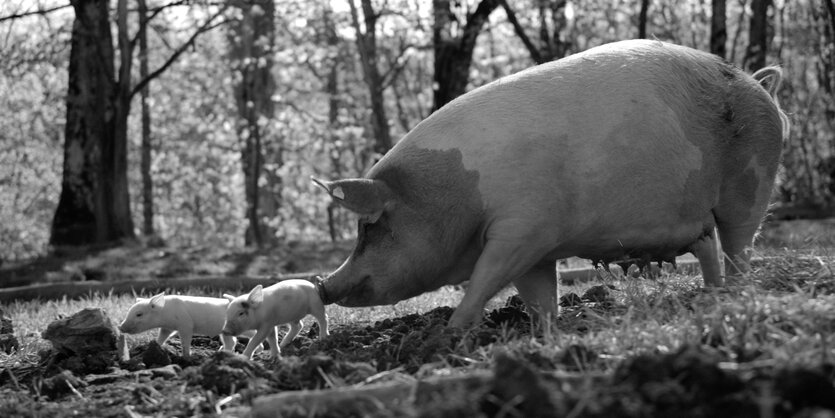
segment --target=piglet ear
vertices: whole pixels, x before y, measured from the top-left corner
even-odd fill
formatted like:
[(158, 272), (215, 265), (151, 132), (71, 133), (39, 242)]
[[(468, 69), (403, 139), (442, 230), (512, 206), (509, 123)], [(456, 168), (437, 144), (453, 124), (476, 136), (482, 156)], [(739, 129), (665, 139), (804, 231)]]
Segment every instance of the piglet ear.
[(345, 179), (331, 182), (312, 178), (313, 182), (320, 186), (328, 192), (335, 202), (349, 210), (367, 218), (373, 223), (378, 219), (386, 208), (390, 205), (393, 200), (393, 194), (387, 185), (380, 180), (364, 179)]
[(149, 302), (152, 307), (160, 308), (164, 307), (165, 303), (165, 297), (164, 299), (165, 294), (166, 293), (162, 292), (150, 298), (150, 302)]
[(249, 293), (248, 298), (248, 302), (254, 305), (260, 304), (263, 300), (263, 287), (259, 284)]
[(231, 302), (235, 300), (235, 296), (234, 296), (227, 294), (223, 294), (222, 296), (226, 299), (230, 301)]

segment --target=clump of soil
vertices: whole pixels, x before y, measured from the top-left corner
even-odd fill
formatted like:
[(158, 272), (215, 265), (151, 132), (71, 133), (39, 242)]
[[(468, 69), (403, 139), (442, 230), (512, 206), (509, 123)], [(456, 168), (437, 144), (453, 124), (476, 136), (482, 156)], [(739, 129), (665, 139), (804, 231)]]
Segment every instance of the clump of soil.
[(201, 365), (188, 368), (187, 379), (190, 384), (197, 385), (221, 395), (227, 395), (243, 389), (256, 390), (264, 390), (269, 388), (270, 374), (259, 364), (236, 354), (224, 351), (220, 351), (213, 355)]
[(510, 411), (516, 412), (512, 416), (523, 416), (527, 417), (544, 416), (563, 416), (568, 412), (565, 408), (565, 403), (551, 397), (560, 393), (551, 389), (536, 370), (527, 363), (514, 358), (506, 354), (500, 354), (495, 361), (495, 375), (490, 384), (490, 390), (483, 395), (479, 406), (482, 413), (490, 417), (499, 416), (507, 416)]

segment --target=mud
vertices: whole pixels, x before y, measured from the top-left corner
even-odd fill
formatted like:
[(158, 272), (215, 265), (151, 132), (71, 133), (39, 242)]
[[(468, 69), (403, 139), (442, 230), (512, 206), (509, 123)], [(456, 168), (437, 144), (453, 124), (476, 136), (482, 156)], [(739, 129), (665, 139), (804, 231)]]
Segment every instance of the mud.
[[(183, 359), (177, 338), (160, 347), (155, 341), (131, 349), (131, 361), (114, 361), (115, 353), (101, 353), (98, 361), (83, 358), (70, 361), (51, 352), (43, 353), (40, 364), (0, 372), (0, 416), (171, 416), (215, 415), (245, 416), (254, 399), (262, 395), (307, 389), (342, 388), (389, 382), (411, 382), (433, 375), (468, 371), (472, 366), (468, 357), (482, 348), (493, 353), (492, 374), (482, 380), (474, 379), (454, 390), (423, 391), (380, 415), (380, 411), (370, 412), (375, 402), (337, 410), (298, 408), (287, 416), (519, 416), (644, 417), (681, 416), (758, 416), (765, 399), (773, 403), (776, 417), (815, 416), (816, 411), (835, 410), (835, 365), (821, 370), (767, 368), (743, 371), (721, 368), (728, 356), (706, 344), (684, 347), (676, 352), (643, 354), (621, 361), (612, 374), (595, 373), (605, 369), (602, 354), (582, 345), (568, 345), (554, 356), (528, 348), (501, 349), (512, 339), (538, 337), (525, 308), (517, 298), (510, 298), (504, 307), (487, 313), (481, 326), (466, 332), (445, 327), (454, 309), (442, 306), (429, 312), (388, 319), (371, 324), (336, 326), (329, 338), (319, 339), (316, 324), (302, 332), (276, 359), (268, 359), (266, 350), (253, 361), (220, 350), (218, 338), (194, 338), (192, 357)], [(599, 288), (593, 295), (573, 296), (563, 318), (579, 317), (590, 308), (600, 315), (621, 315), (622, 311)], [(562, 320), (558, 325), (567, 333), (582, 333), (570, 319)], [(236, 350), (242, 351), (245, 341), (241, 341)]]

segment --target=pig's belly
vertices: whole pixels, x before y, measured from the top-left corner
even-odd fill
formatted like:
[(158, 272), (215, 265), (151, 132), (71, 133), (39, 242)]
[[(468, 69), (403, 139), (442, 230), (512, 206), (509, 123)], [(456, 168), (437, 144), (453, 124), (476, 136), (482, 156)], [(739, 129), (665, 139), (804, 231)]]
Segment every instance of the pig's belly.
[[(552, 258), (563, 258), (572, 256), (609, 263), (625, 261), (673, 261), (676, 256), (689, 252), (692, 244), (711, 233), (714, 227), (712, 219), (698, 222), (675, 222), (650, 226), (613, 228), (603, 229), (593, 228), (581, 233), (575, 238), (558, 244), (557, 248), (552, 252)], [(559, 241), (559, 237), (555, 235), (554, 240)]]

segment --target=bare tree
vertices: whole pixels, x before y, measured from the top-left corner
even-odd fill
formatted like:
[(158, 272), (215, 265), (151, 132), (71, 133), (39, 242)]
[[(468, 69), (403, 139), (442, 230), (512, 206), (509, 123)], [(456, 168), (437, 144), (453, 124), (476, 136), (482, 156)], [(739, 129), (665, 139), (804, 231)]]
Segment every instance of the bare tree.
[[(326, 3), (323, 13), (324, 36), (327, 47), (333, 52), (334, 58), (330, 61), (325, 90), (328, 95), (328, 121), (331, 149), (329, 154), (333, 171), (337, 178), (342, 178), (342, 165), (340, 161), (340, 153), (337, 146), (339, 138), (337, 133), (340, 127), (338, 115), (341, 104), (339, 87), (340, 55), (337, 51), (341, 40), (338, 34), (330, 6)], [(336, 213), (337, 204), (332, 199), (327, 207), (329, 233), (332, 242), (336, 242), (340, 236), (336, 226), (337, 222)]]
[(508, 4), (507, 0), (499, 0), (506, 13), (508, 20), (513, 27), (516, 34), (525, 46), (534, 62), (539, 64), (564, 57), (567, 52), (568, 44), (560, 36), (560, 31), (566, 26), (565, 12), (566, 0), (538, 0), (539, 28), (539, 46), (534, 44), (519, 21), (514, 10)]
[[(142, 231), (143, 235), (149, 236), (154, 234), (153, 215), (153, 184), (151, 174), (151, 156), (152, 152), (150, 111), (148, 103), (149, 95), (149, 85), (147, 84), (140, 90), (141, 116), (141, 156), (140, 167), (142, 183), (143, 223)], [(148, 54), (147, 37), (148, 13), (146, 0), (138, 0), (139, 24), (138, 33), (140, 66), (139, 70), (140, 78), (144, 79), (148, 77)]]
[(70, 0), (76, 14), (72, 30), (68, 82), (62, 189), (52, 226), (51, 244), (58, 246), (108, 243), (135, 237), (130, 207), (127, 177), (127, 130), (131, 99), (152, 80), (164, 72), (194, 41), (198, 35), (214, 27), (213, 23), (223, 10), (213, 15), (182, 45), (172, 53), (164, 64), (133, 86), (131, 80), (134, 47), (137, 40), (129, 38), (127, 0), (117, 1), (117, 39), (120, 63), (117, 75), (114, 63), (114, 55), (107, 0)]
[(739, 40), (743, 31), (744, 25), (745, 15), (744, 10), (746, 10), (747, 0), (738, 0), (739, 8), (744, 12), (739, 13), (738, 18), (736, 24), (736, 29), (731, 44), (731, 48), (730, 55), (727, 61), (734, 63), (736, 62), (736, 57), (737, 45), (739, 44)]
[(753, 72), (762, 68), (766, 65), (766, 60), (768, 45), (768, 8), (771, 4), (771, 0), (752, 0), (751, 5), (752, 15), (750, 20), (749, 35), (749, 42), (743, 62), (743, 67)]
[(370, 0), (360, 0), (363, 14), (364, 29), (360, 26), (359, 14), (354, 0), (349, 0), (352, 22), (356, 35), (356, 42), (362, 64), (364, 80), (368, 88), (372, 111), (372, 127), (375, 139), (374, 151), (380, 154), (384, 154), (393, 146), (387, 114), (384, 102), (384, 92), (385, 86), (384, 79), (378, 66), (378, 59), (376, 35), (377, 27), (377, 22), (381, 15), (374, 10)]
[(649, 0), (641, 0), (641, 4), (639, 14), (639, 23), (638, 27), (639, 31), (638, 37), (642, 39), (647, 39), (647, 18), (649, 6)]
[[(234, 91), (238, 112), (237, 134), (241, 143), (242, 163), (245, 178), (246, 214), (248, 225), (245, 236), (246, 244), (261, 247), (275, 238), (275, 230), (263, 221), (277, 216), (281, 193), (281, 180), (274, 170), (282, 164), (281, 144), (268, 143), (268, 132), (274, 109), (272, 98), (276, 88), (272, 73), (275, 38), (275, 5), (273, 0), (235, 0), (232, 4), (241, 11), (240, 18), (231, 22), (228, 35), (230, 43), (230, 56), (236, 76)], [(263, 169), (268, 165), (272, 170)], [(271, 151), (265, 154), (265, 148)], [(269, 157), (269, 164), (264, 163)]]
[(433, 26), (433, 42), (435, 59), (434, 86), (434, 110), (438, 109), (448, 102), (464, 93), (469, 79), (469, 71), (477, 38), (490, 15), (499, 5), (499, 0), (482, 0), (473, 12), (466, 15), (466, 21), (462, 28), (453, 11), (449, 0), (433, 0), (434, 21)]
[(712, 0), (711, 32), (710, 41), (710, 52), (725, 59), (726, 53), (727, 32), (726, 25), (726, 0)]

